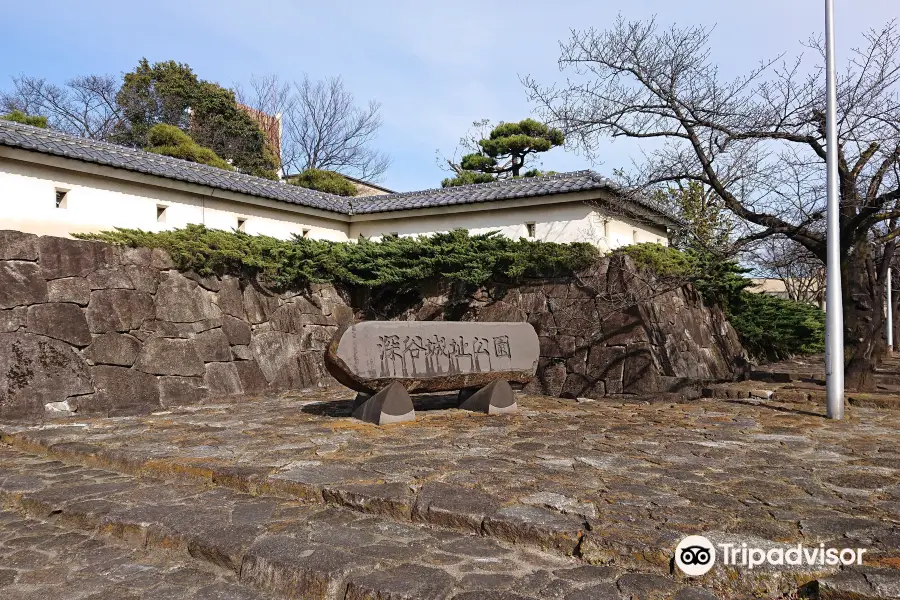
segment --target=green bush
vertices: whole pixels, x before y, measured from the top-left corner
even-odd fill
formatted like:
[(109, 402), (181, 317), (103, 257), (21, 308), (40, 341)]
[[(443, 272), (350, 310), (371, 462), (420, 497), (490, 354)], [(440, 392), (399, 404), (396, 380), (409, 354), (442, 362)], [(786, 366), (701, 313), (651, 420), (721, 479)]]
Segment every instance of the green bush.
[(340, 174), (333, 171), (314, 169), (307, 169), (299, 174), (287, 180), (287, 182), (297, 186), (337, 195), (342, 196), (351, 197), (356, 195), (357, 190), (353, 183), (348, 180)]
[(189, 136), (179, 128), (169, 124), (157, 124), (150, 129), (148, 135), (149, 146), (145, 150), (155, 153), (228, 170), (235, 170), (230, 164), (218, 156), (210, 149), (199, 145)]
[(132, 247), (158, 247), (167, 250), (179, 268), (204, 274), (260, 274), (273, 286), (283, 289), (307, 284), (332, 282), (352, 287), (372, 288), (386, 286), (398, 291), (418, 290), (424, 280), (444, 279), (478, 285), (494, 280), (516, 281), (526, 277), (564, 276), (586, 267), (599, 258), (596, 248), (587, 243), (561, 244), (509, 239), (495, 233), (469, 235), (466, 230), (456, 230), (427, 237), (386, 238), (378, 242), (362, 239), (359, 243), (335, 242), (298, 237), (285, 242), (271, 237), (208, 229), (199, 225), (191, 225), (186, 228), (155, 233), (131, 229), (76, 236), (85, 239), (94, 239)]
[(6, 120), (42, 128), (48, 128), (48, 119), (44, 116), (31, 116), (19, 110), (14, 110), (9, 113), (4, 115), (0, 115), (0, 119)]
[(615, 252), (630, 255), (637, 265), (650, 269), (660, 276), (690, 281), (707, 302), (721, 306), (749, 354), (756, 359), (770, 361), (781, 360), (794, 355), (816, 353), (824, 351), (824, 312), (815, 306), (747, 291), (752, 282), (743, 276), (747, 271), (732, 261), (724, 261), (708, 254), (702, 254), (690, 250), (684, 251), (655, 244), (637, 244), (620, 248)]
[(797, 354), (812, 354), (824, 352), (825, 313), (818, 307), (768, 295), (743, 291), (729, 308), (729, 320), (741, 337), (743, 344), (751, 356), (769, 361), (783, 360)]

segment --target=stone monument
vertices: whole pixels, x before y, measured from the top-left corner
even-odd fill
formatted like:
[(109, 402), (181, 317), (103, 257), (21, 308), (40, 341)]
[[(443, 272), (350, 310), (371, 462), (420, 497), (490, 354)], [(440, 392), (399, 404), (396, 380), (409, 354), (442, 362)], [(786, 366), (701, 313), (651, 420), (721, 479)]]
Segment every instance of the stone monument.
[(512, 412), (517, 408), (511, 383), (526, 384), (535, 376), (539, 357), (539, 339), (531, 324), (518, 322), (372, 321), (343, 327), (335, 333), (325, 353), (325, 365), (335, 379), (359, 393), (353, 416), (366, 421), (380, 424), (415, 419), (414, 410), (408, 394), (459, 390), (459, 408), (493, 414)]

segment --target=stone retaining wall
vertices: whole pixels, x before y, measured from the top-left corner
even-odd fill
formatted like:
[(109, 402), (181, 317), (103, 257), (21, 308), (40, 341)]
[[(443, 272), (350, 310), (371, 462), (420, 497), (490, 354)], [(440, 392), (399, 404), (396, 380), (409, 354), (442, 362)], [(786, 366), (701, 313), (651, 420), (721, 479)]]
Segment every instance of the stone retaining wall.
[[(0, 231), (0, 418), (37, 420), (55, 412), (115, 415), (143, 413), (212, 398), (336, 384), (323, 368), (323, 349), (339, 326), (365, 316), (370, 308), (367, 297), (348, 302), (349, 295), (327, 285), (313, 285), (307, 290), (275, 293), (258, 282), (229, 276), (205, 278), (177, 271), (168, 255), (160, 250), (122, 248), (102, 243)], [(704, 307), (694, 292), (684, 289), (654, 297), (646, 283), (629, 280), (628, 264), (606, 260), (575, 280), (535, 281), (514, 287), (495, 285), (476, 290), (437, 288), (399, 318), (528, 321), (536, 327), (541, 339), (540, 368), (530, 391), (574, 397), (683, 391), (709, 381), (734, 379), (741, 363), (742, 350), (735, 334), (719, 312)], [(619, 301), (623, 293), (629, 298), (647, 294), (648, 300), (638, 304)]]
[(231, 277), (205, 278), (175, 270), (169, 256), (160, 250), (120, 248), (101, 243), (2, 231), (0, 235), (0, 418), (41, 419), (47, 410), (112, 415), (147, 412), (215, 397), (326, 385), (332, 380), (324, 370), (321, 354), (338, 324), (352, 320), (352, 312), (331, 286), (318, 286), (302, 296), (298, 293), (274, 294), (258, 284)]
[(525, 391), (569, 398), (620, 395), (652, 396), (664, 400), (669, 393), (697, 398), (704, 382), (732, 380), (745, 377), (749, 365), (737, 335), (720, 309), (707, 307), (690, 285), (664, 292), (666, 283), (638, 270), (629, 257), (618, 256), (604, 259), (576, 277), (556, 280), (538, 280), (512, 286), (497, 284), (466, 294), (457, 287), (432, 290), (421, 305), (406, 313), (409, 319), (451, 319), (489, 321), (528, 321), (539, 334), (541, 354), (537, 376)]

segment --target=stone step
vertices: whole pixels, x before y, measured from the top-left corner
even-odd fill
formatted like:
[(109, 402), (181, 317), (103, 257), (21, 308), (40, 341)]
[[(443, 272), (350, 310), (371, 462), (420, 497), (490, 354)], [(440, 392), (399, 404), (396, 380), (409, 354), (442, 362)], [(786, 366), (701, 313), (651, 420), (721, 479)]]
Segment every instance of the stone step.
[[(477, 535), (396, 520), (333, 506), (259, 495), (191, 482), (176, 482), (130, 476), (104, 469), (72, 465), (0, 446), (0, 504), (28, 518), (49, 521), (56, 528), (165, 556), (172, 566), (188, 560), (200, 561), (221, 580), (218, 584), (239, 586), (214, 598), (254, 598), (238, 595), (239, 590), (254, 590), (267, 596), (345, 600), (406, 599), (560, 599), (649, 597), (715, 599), (713, 592), (685, 584), (668, 575), (588, 565), (574, 557)], [(157, 571), (147, 574), (148, 585), (161, 582)]]
[(108, 539), (22, 516), (9, 510), (0, 510), (0, 597), (5, 600), (89, 598), (126, 598), (132, 600), (149, 600), (181, 598), (199, 600), (263, 600), (264, 596), (256, 590), (238, 584), (234, 575), (189, 557), (174, 559), (140, 549), (113, 543)]
[[(747, 399), (764, 400), (773, 402), (794, 403), (812, 403), (822, 405), (826, 404), (826, 391), (821, 388), (774, 384), (766, 386), (755, 382), (750, 385), (746, 382), (734, 384), (723, 384), (709, 387), (702, 389), (702, 397), (712, 399), (726, 399), (730, 400)], [(848, 405), (865, 408), (892, 409), (900, 409), (900, 393), (890, 392), (865, 393), (859, 392), (847, 392), (845, 396)]]
[[(215, 486), (246, 493), (259, 494), (306, 503), (320, 503), (399, 520), (430, 524), (450, 529), (481, 534), (508, 542), (530, 544), (568, 556), (576, 555), (589, 526), (584, 516), (578, 514), (579, 506), (561, 507), (564, 512), (530, 504), (509, 504), (489, 494), (462, 485), (427, 481), (413, 490), (407, 483), (389, 482), (384, 474), (363, 472), (348, 465), (302, 461), (288, 469), (242, 467), (209, 460), (168, 458), (161, 460), (137, 451), (133, 452), (81, 442), (58, 442), (45, 430), (25, 430), (18, 433), (1, 435), (0, 440), (19, 449), (77, 465), (107, 469), (128, 475)], [(624, 543), (621, 548), (623, 558), (630, 556), (634, 548)], [(662, 570), (668, 570), (668, 558), (654, 565)]]

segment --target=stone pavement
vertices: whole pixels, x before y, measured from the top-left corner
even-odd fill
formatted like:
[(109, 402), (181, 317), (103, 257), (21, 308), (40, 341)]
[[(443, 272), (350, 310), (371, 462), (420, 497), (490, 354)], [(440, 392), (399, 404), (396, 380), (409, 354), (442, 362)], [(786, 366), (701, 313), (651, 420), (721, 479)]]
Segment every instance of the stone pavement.
[[(814, 593), (818, 583), (822, 598), (900, 598), (900, 412), (850, 407), (845, 422), (826, 422), (818, 405), (709, 400), (683, 404), (584, 402), (522, 395), (519, 415), (490, 417), (452, 410), (453, 396), (416, 398), (417, 422), (379, 427), (350, 420), (351, 395), (331, 391), (176, 409), (144, 417), (59, 420), (40, 427), (0, 423), (5, 448), (0, 456), (0, 495), (9, 510), (101, 539), (167, 555), (173, 561), (193, 558), (240, 582), (241, 590), (286, 598), (457, 598), (461, 600), (533, 598), (779, 598)], [(736, 571), (719, 565), (700, 579), (687, 580), (669, 568), (673, 549), (680, 538), (693, 533), (769, 546), (785, 543), (867, 548), (864, 567), (842, 571)]]

